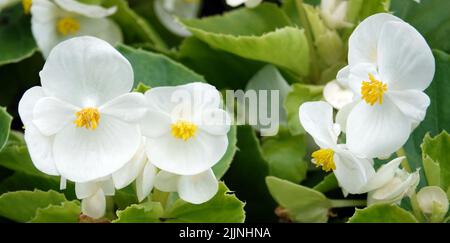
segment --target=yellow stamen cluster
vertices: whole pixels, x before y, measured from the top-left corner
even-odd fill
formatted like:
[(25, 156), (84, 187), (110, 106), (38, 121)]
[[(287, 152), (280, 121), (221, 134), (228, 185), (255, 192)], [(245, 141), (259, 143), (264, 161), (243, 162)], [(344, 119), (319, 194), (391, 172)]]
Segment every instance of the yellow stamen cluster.
[(182, 139), (185, 141), (194, 136), (198, 128), (195, 124), (190, 122), (184, 121), (177, 121), (176, 123), (172, 124), (171, 128), (172, 134), (175, 138)]
[(71, 17), (64, 17), (66, 18), (62, 18), (57, 22), (57, 26), (56, 26), (59, 33), (63, 35), (75, 34), (79, 31), (80, 27), (79, 21)]
[(369, 77), (370, 81), (364, 81), (362, 82), (361, 91), (362, 99), (372, 106), (376, 103), (382, 104), (383, 100), (383, 95), (387, 90), (388, 89), (387, 84), (385, 84), (380, 81), (375, 79), (375, 77), (371, 74), (369, 74)]
[(331, 149), (321, 149), (312, 153), (312, 162), (318, 167), (322, 167), (323, 170), (327, 172), (337, 169), (334, 160), (334, 151)]
[(97, 108), (93, 108), (89, 107), (88, 108), (84, 108), (76, 113), (76, 115), (77, 119), (73, 123), (79, 128), (84, 127), (89, 130), (95, 130), (98, 126), (100, 119), (100, 114)]
[(23, 10), (25, 14), (30, 14), (31, 7), (32, 3), (32, 0), (22, 0), (22, 4)]

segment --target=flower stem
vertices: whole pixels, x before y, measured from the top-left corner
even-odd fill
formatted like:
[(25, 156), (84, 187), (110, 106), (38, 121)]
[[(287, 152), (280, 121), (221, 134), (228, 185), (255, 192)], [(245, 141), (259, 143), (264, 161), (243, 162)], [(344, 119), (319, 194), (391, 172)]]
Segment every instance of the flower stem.
[(408, 161), (406, 157), (406, 153), (404, 149), (402, 148), (400, 148), (396, 153), (398, 157), (405, 156), (405, 158), (402, 162), (401, 164), (404, 170), (405, 170), (410, 173), (412, 172), (412, 170)]
[(354, 207), (362, 207), (367, 205), (367, 200), (331, 200), (331, 207), (333, 208), (337, 208)]

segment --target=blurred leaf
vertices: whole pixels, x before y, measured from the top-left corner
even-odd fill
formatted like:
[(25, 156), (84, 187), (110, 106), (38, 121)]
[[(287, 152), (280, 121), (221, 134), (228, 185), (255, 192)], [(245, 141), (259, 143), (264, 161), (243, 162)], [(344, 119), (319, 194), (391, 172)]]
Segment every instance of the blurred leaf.
[(419, 3), (414, 1), (396, 0), (391, 0), (391, 9), (394, 13), (396, 15), (412, 25), (426, 38), (432, 48), (442, 49), (447, 52), (450, 52), (450, 42), (447, 40), (450, 32), (450, 23), (449, 25), (450, 17), (449, 13), (450, 5), (450, 1), (446, 0), (423, 0)]
[(242, 223), (245, 219), (244, 203), (239, 200), (233, 193), (231, 193), (225, 184), (221, 182), (219, 185), (219, 189), (216, 195), (209, 201), (199, 205), (191, 204), (179, 199), (165, 212), (163, 222), (169, 222), (186, 223), (190, 222), (203, 223)]
[(137, 223), (160, 222), (160, 219), (163, 214), (163, 208), (159, 202), (147, 202), (139, 204), (134, 204), (129, 206), (123, 210), (117, 210), (117, 219), (112, 222), (116, 223)]
[(354, 215), (349, 219), (349, 223), (418, 223), (417, 219), (409, 212), (403, 209), (396, 205), (384, 204), (374, 204), (363, 209), (357, 209)]
[(317, 86), (301, 84), (292, 84), (292, 91), (288, 95), (284, 103), (284, 107), (287, 112), (288, 120), (288, 126), (291, 134), (296, 135), (304, 134), (305, 132), (299, 121), (299, 109), (300, 105), (306, 102), (311, 101), (319, 101), (322, 97), (323, 86)]
[(0, 196), (0, 215), (2, 216), (18, 222), (26, 222), (32, 219), (36, 213), (36, 210), (40, 208), (45, 208), (51, 205), (59, 205), (67, 200), (66, 199), (63, 194), (52, 191), (45, 192), (38, 190), (33, 191), (21, 191), (11, 192), (5, 193)]
[(377, 13), (386, 12), (389, 10), (389, 2), (392, 0), (372, 0), (368, 1), (362, 0), (349, 0), (348, 3), (347, 20), (350, 22), (357, 24), (361, 21), (370, 16)]
[(31, 56), (37, 49), (34, 39), (31, 32), (31, 23), (30, 16), (23, 13), (22, 7), (20, 4), (10, 8), (4, 9), (0, 13), (0, 65), (18, 62)]
[(291, 26), (291, 22), (284, 12), (274, 5), (270, 4), (263, 4), (255, 8), (251, 9), (247, 8), (241, 8), (221, 16), (217, 16), (201, 19), (183, 20), (183, 22), (193, 34), (194, 36), (207, 43), (212, 47), (226, 51), (248, 59), (270, 63), (287, 70), (299, 76), (307, 76), (309, 69), (309, 47), (303, 30)]
[(139, 203), (134, 188), (135, 184), (133, 182), (132, 184), (122, 189), (118, 190), (116, 190), (114, 197), (114, 203), (117, 208), (117, 209), (122, 210), (126, 208), (130, 205), (133, 204), (137, 204)]
[(331, 201), (326, 196), (319, 192), (309, 188), (284, 180), (271, 176), (266, 178), (267, 185), (271, 194), (281, 207), (288, 211), (289, 218), (295, 222), (328, 222), (328, 212), (331, 207)]
[(0, 151), (3, 149), (6, 144), (10, 133), (10, 129), (12, 120), (12, 116), (7, 113), (6, 108), (0, 107)]
[(261, 146), (264, 158), (265, 158), (269, 165), (269, 174), (276, 177), (298, 183), (305, 179), (308, 167), (308, 166), (304, 158), (306, 154), (306, 146), (304, 136), (291, 136), (289, 132), (285, 129), (281, 129), (276, 136), (268, 137), (264, 139)]
[(313, 189), (323, 193), (325, 193), (335, 189), (339, 187), (338, 182), (333, 172), (324, 177), (324, 179), (315, 186), (314, 185)]
[(134, 69), (135, 77), (134, 87), (141, 83), (151, 87), (179, 85), (194, 82), (204, 82), (203, 77), (195, 73), (189, 69), (163, 55), (149, 52), (144, 50), (132, 48), (121, 44), (117, 49), (129, 60)]
[[(442, 130), (450, 131), (450, 108), (450, 99), (447, 98), (450, 93), (450, 56), (444, 52), (438, 51), (434, 51), (434, 55), (436, 60), (436, 72), (433, 81), (430, 86), (426, 89), (425, 93), (429, 96), (431, 103), (428, 108), (426, 116), (424, 120), (413, 132), (404, 147), (409, 162), (412, 169), (420, 168), (422, 164), (422, 155), (420, 146), (426, 133), (430, 133), (431, 136), (437, 136)], [(419, 187), (426, 185), (426, 182), (423, 169), (421, 172), (421, 182)]]
[(80, 204), (79, 201), (67, 201), (69, 202), (64, 202), (60, 205), (50, 205), (44, 208), (37, 208), (35, 216), (28, 222), (35, 223), (77, 223), (81, 212)]
[(236, 145), (237, 141), (237, 130), (236, 125), (231, 125), (230, 130), (227, 135), (228, 137), (228, 146), (226, 151), (224, 155), (218, 163), (213, 166), (213, 170), (216, 177), (218, 179), (222, 178), (223, 176), (227, 171), (229, 169), (232, 162), (237, 149)]
[[(436, 136), (432, 138), (428, 133), (424, 139), (421, 147), (423, 152), (423, 157), (424, 161), (428, 161), (431, 159), (435, 166), (436, 165), (438, 170), (434, 167), (435, 171), (433, 173), (433, 180), (439, 181), (439, 185), (444, 191), (448, 191), (450, 186), (450, 157), (448, 153), (450, 150), (450, 135), (445, 131)], [(428, 167), (427, 174), (427, 178), (430, 171)], [(436, 172), (440, 172), (436, 178)]]

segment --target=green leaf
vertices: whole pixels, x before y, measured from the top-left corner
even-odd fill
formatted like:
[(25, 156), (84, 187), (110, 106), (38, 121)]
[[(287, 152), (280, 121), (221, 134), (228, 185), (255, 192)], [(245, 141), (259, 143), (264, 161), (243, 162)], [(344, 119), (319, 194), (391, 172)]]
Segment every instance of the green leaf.
[(134, 204), (129, 206), (123, 210), (117, 210), (117, 219), (112, 222), (116, 223), (137, 223), (160, 222), (160, 219), (163, 214), (163, 209), (162, 205), (158, 202), (147, 202), (139, 204)]
[(236, 145), (237, 141), (237, 129), (236, 125), (231, 125), (230, 130), (227, 135), (228, 139), (228, 146), (226, 151), (224, 155), (218, 163), (213, 166), (213, 170), (216, 177), (218, 179), (222, 178), (230, 167), (237, 149)]
[(295, 222), (328, 222), (328, 212), (331, 207), (331, 201), (323, 194), (315, 190), (284, 180), (271, 176), (266, 178), (267, 185), (271, 194), (281, 207), (288, 211), (287, 212), (291, 220)]
[(63, 194), (52, 191), (45, 192), (38, 190), (33, 191), (21, 191), (11, 192), (5, 193), (0, 196), (0, 215), (2, 216), (18, 222), (26, 222), (32, 219), (35, 214), (37, 209), (42, 208), (48, 207), (50, 205), (59, 205), (67, 200), (66, 199)]
[(220, 49), (248, 59), (270, 63), (289, 71), (299, 76), (307, 76), (309, 69), (309, 49), (306, 37), (304, 31), (295, 27), (291, 27), (291, 22), (284, 12), (272, 4), (263, 4), (258, 7), (253, 9), (245, 8), (241, 8), (221, 16), (216, 16), (202, 19), (184, 20), (183, 22), (193, 34), (194, 36), (207, 43), (214, 48)]
[(205, 203), (197, 205), (191, 204), (179, 199), (168, 209), (163, 218), (163, 222), (171, 222), (186, 223), (190, 222), (203, 223), (242, 223), (245, 219), (244, 203), (239, 200), (234, 194), (229, 191), (225, 184), (221, 182), (219, 185), (219, 189), (216, 195), (212, 199)]
[(331, 173), (324, 177), (324, 179), (315, 186), (314, 185), (313, 189), (323, 193), (325, 193), (335, 189), (339, 187), (339, 185), (334, 173)]
[(292, 135), (297, 135), (304, 134), (305, 132), (299, 121), (299, 109), (300, 105), (306, 102), (311, 101), (317, 101), (322, 98), (323, 86), (317, 86), (301, 84), (292, 84), (292, 91), (288, 95), (284, 103), (284, 107), (287, 112), (288, 120), (288, 127)]
[(12, 120), (12, 116), (7, 113), (6, 108), (0, 107), (0, 151), (3, 149), (6, 144), (7, 143), (10, 132), (10, 128)]
[(118, 209), (122, 210), (132, 204), (137, 204), (139, 203), (134, 188), (135, 184), (134, 183), (122, 189), (118, 190), (116, 190), (114, 197), (114, 203), (117, 208)]
[(34, 223), (77, 223), (81, 212), (80, 204), (79, 201), (70, 201), (68, 202), (64, 202), (60, 205), (50, 205), (45, 208), (38, 208), (35, 215), (29, 222)]
[[(431, 137), (428, 133), (424, 139), (421, 148), (422, 148), (424, 161), (427, 161), (431, 159), (433, 164), (438, 167), (439, 175), (438, 177), (432, 179), (439, 181), (439, 184), (444, 191), (448, 190), (450, 186), (450, 157), (448, 153), (450, 150), (450, 136), (445, 130), (437, 136)], [(436, 173), (436, 168), (435, 166), (433, 174)], [(427, 172), (430, 172), (429, 167)]]
[(304, 158), (306, 154), (306, 145), (304, 136), (291, 136), (289, 132), (285, 129), (281, 129), (276, 136), (264, 138), (261, 146), (264, 158), (265, 158), (269, 165), (269, 174), (276, 177), (298, 183), (305, 179), (308, 167), (308, 165)]
[(31, 32), (31, 23), (30, 16), (23, 13), (23, 8), (19, 5), (7, 9), (3, 9), (0, 13), (0, 65), (18, 62), (31, 56), (37, 49), (34, 39)]
[[(430, 86), (426, 89), (425, 93), (429, 96), (431, 103), (428, 108), (426, 116), (424, 120), (413, 132), (404, 147), (408, 161), (412, 169), (420, 168), (422, 164), (422, 155), (420, 146), (426, 133), (430, 133), (431, 136), (437, 136), (442, 130), (450, 131), (450, 108), (450, 99), (447, 98), (450, 93), (450, 56), (444, 52), (438, 51), (434, 51), (434, 55), (436, 60), (436, 70), (434, 79)], [(421, 169), (421, 182), (420, 187), (426, 185), (425, 177)]]
[(141, 83), (151, 87), (166, 86), (170, 86), (190, 83), (193, 82), (204, 82), (203, 77), (195, 73), (189, 69), (163, 55), (149, 52), (144, 50), (132, 48), (121, 44), (117, 49), (129, 60), (134, 70), (135, 77), (134, 87)]
[(391, 9), (394, 13), (396, 15), (412, 25), (425, 37), (430, 45), (434, 48), (441, 49), (447, 52), (450, 52), (450, 43), (448, 40), (448, 34), (450, 31), (450, 16), (447, 11), (450, 7), (450, 1), (446, 0), (422, 0), (420, 4), (414, 1), (395, 0), (391, 0)]
[(424, 154), (423, 155), (423, 167), (426, 178), (429, 186), (440, 186), (440, 165), (428, 156)]
[(389, 3), (390, 0), (372, 0), (368, 1), (360, 0), (349, 0), (348, 4), (347, 19), (348, 21), (353, 23), (358, 24), (358, 22), (363, 20), (368, 17), (374, 14), (382, 12), (386, 12), (388, 11)]
[(357, 209), (354, 215), (349, 219), (349, 223), (414, 223), (418, 222), (416, 218), (409, 212), (403, 209), (396, 205), (384, 204), (375, 204), (363, 209)]

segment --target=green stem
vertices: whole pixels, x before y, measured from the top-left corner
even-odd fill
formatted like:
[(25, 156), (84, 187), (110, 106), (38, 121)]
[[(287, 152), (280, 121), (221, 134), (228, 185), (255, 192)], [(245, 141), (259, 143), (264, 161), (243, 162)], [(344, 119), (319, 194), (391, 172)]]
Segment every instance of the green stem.
[(396, 153), (398, 157), (404, 156), (405, 158), (402, 162), (401, 164), (404, 170), (405, 170), (410, 173), (412, 172), (412, 170), (406, 157), (406, 153), (404, 149), (402, 148), (400, 148)]
[(333, 208), (337, 208), (354, 207), (362, 207), (367, 205), (367, 200), (330, 200), (331, 202), (331, 207)]
[(299, 17), (303, 27), (305, 31), (306, 39), (307, 37), (308, 42), (310, 57), (310, 75), (315, 82), (317, 83), (319, 80), (320, 76), (320, 72), (319, 68), (317, 55), (315, 49), (314, 43), (314, 39), (309, 22), (307, 18), (305, 10), (303, 6), (303, 0), (296, 0), (296, 6)]

